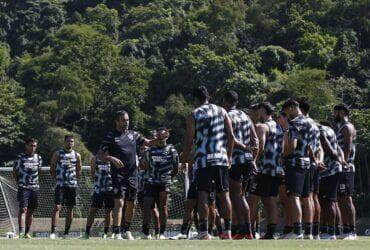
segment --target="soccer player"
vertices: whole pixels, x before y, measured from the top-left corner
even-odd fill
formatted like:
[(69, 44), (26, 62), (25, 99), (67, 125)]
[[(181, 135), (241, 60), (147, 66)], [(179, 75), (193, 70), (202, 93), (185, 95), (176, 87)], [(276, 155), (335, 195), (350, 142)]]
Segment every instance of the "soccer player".
[(57, 227), (62, 206), (67, 206), (67, 214), (65, 224), (64, 238), (68, 237), (73, 218), (73, 209), (76, 204), (76, 199), (78, 183), (82, 169), (81, 158), (80, 154), (73, 150), (74, 144), (75, 143), (73, 135), (65, 135), (64, 142), (64, 148), (55, 152), (52, 157), (50, 167), (50, 171), (52, 178), (56, 181), (55, 196), (55, 207), (52, 219), (50, 239), (56, 239), (55, 228)]
[[(305, 223), (304, 236), (305, 239), (319, 239), (320, 223), (320, 219), (321, 209), (318, 195), (319, 189), (319, 167), (312, 159), (310, 162), (310, 192), (308, 197), (302, 197), (303, 222)], [(317, 158), (321, 166), (324, 157), (323, 150), (321, 146), (320, 139), (320, 135), (319, 124), (315, 121), (309, 116), (310, 105), (306, 98), (298, 98), (299, 107), (303, 114), (308, 120), (311, 123), (310, 144), (315, 155), (315, 158)]]
[(123, 110), (117, 112), (114, 117), (114, 130), (108, 133), (103, 141), (98, 154), (102, 160), (110, 162), (112, 166), (112, 180), (115, 199), (115, 206), (113, 212), (113, 223), (114, 237), (119, 240), (123, 239), (121, 233), (122, 208), (125, 206), (126, 215), (125, 234), (125, 238), (133, 241), (134, 238), (129, 230), (130, 224), (134, 209), (134, 205), (137, 193), (138, 181), (137, 149), (144, 146), (149, 146), (156, 143), (156, 139), (148, 140), (138, 133), (129, 129), (129, 124), (130, 120), (128, 112)]
[(198, 172), (197, 175), (198, 201), (199, 225), (200, 228), (199, 239), (209, 240), (208, 225), (209, 209), (208, 204), (210, 195), (215, 185), (217, 196), (219, 197), (222, 209), (221, 214), (224, 220), (224, 232), (220, 237), (224, 239), (231, 239), (231, 204), (229, 194), (228, 171), (231, 161), (234, 143), (234, 138), (231, 120), (224, 109), (209, 102), (209, 95), (207, 89), (203, 86), (196, 88), (193, 92), (194, 102), (197, 107), (186, 120), (186, 131), (182, 162), (190, 162), (190, 153), (194, 145), (195, 158), (194, 161)]
[(357, 237), (356, 233), (355, 224), (356, 213), (352, 198), (354, 191), (354, 183), (355, 167), (354, 163), (355, 155), (355, 149), (356, 131), (354, 126), (349, 120), (350, 109), (344, 104), (339, 104), (334, 107), (334, 117), (336, 124), (335, 130), (336, 132), (338, 143), (344, 154), (344, 161), (348, 164), (344, 166), (343, 171), (340, 175), (339, 194), (339, 204), (342, 216), (343, 226), (343, 239), (348, 240), (355, 240)]
[(156, 239), (166, 239), (164, 235), (166, 228), (168, 213), (168, 198), (173, 178), (178, 172), (179, 157), (177, 152), (173, 145), (167, 144), (167, 140), (170, 134), (168, 130), (164, 128), (157, 128), (157, 138), (158, 140), (157, 145), (150, 147), (146, 152), (145, 158), (148, 174), (147, 184), (145, 186), (144, 203), (143, 232), (146, 238), (150, 238), (149, 229), (151, 209), (156, 203), (158, 204), (160, 223), (160, 234), (156, 235)]
[[(25, 152), (20, 154), (18, 158), (17, 164), (13, 167), (13, 175), (18, 185), (17, 199), (19, 203), (18, 223), (19, 227), (19, 237), (28, 239), (31, 238), (29, 231), (32, 224), (33, 214), (38, 205), (38, 199), (39, 179), (38, 173), (39, 169), (42, 165), (42, 160), (40, 156), (36, 154), (37, 144), (37, 140), (33, 138), (30, 138), (25, 141)], [(23, 233), (24, 225), (25, 223), (25, 230)]]
[(231, 169), (229, 173), (230, 187), (230, 196), (232, 204), (234, 221), (236, 219), (237, 227), (236, 234), (233, 235), (233, 239), (253, 239), (253, 235), (251, 229), (251, 225), (250, 210), (245, 197), (245, 191), (243, 188), (243, 181), (249, 178), (250, 173), (256, 170), (256, 166), (253, 155), (254, 155), (253, 151), (258, 151), (258, 140), (256, 132), (251, 119), (242, 111), (237, 109), (236, 106), (238, 103), (238, 94), (234, 91), (229, 91), (224, 95), (223, 106), (227, 112), (232, 122), (232, 126), (236, 141), (233, 152)]
[(325, 154), (324, 163), (326, 168), (319, 172), (321, 177), (319, 191), (320, 198), (320, 202), (322, 205), (322, 224), (324, 227), (322, 230), (321, 238), (326, 239), (335, 240), (336, 238), (335, 225), (337, 217), (336, 205), (338, 189), (339, 185), (339, 174), (342, 170), (341, 159), (341, 153), (334, 130), (331, 128), (330, 123), (326, 122), (321, 122), (320, 129), (320, 137), (321, 143), (324, 149)]
[(91, 161), (91, 177), (94, 182), (94, 192), (92, 196), (92, 202), (91, 206), (87, 220), (86, 229), (84, 237), (86, 239), (88, 239), (90, 235), (90, 231), (93, 224), (96, 212), (104, 206), (105, 210), (104, 231), (102, 238), (106, 239), (109, 230), (112, 212), (114, 205), (114, 198), (112, 181), (111, 172), (111, 166), (109, 162), (102, 161), (98, 156), (94, 156)]
[(310, 147), (310, 134), (311, 124), (308, 120), (302, 113), (299, 107), (299, 103), (293, 99), (289, 99), (283, 104), (282, 109), (285, 114), (286, 114), (289, 121), (289, 127), (288, 131), (284, 131), (283, 154), (286, 166), (285, 176), (286, 180), (286, 188), (288, 195), (288, 199), (294, 230), (285, 238), (290, 239), (303, 239), (302, 228), (302, 211), (300, 201), (300, 197), (308, 197), (310, 188), (309, 183), (310, 174), (309, 170), (310, 166)]
[(283, 171), (279, 161), (282, 152), (283, 132), (281, 127), (273, 120), (272, 116), (275, 108), (268, 102), (264, 102), (259, 105), (259, 115), (261, 122), (257, 129), (257, 133), (259, 140), (259, 157), (258, 166), (260, 171), (257, 177), (257, 183), (256, 187), (253, 191), (254, 194), (261, 197), (268, 223), (266, 233), (262, 239), (274, 239), (275, 230), (278, 220), (278, 211), (276, 198), (278, 194), (281, 176), (283, 175)]

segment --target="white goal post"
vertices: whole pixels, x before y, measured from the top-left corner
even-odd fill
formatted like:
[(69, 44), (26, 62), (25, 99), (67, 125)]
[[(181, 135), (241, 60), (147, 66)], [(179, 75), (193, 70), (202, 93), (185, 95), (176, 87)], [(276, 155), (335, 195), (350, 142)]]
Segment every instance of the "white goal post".
[[(18, 213), (17, 190), (17, 185), (12, 175), (12, 167), (2, 167), (0, 170), (0, 237), (5, 235), (7, 231), (17, 233), (18, 229), (18, 224), (17, 219)], [(37, 236), (46, 236), (50, 230), (51, 218), (54, 207), (54, 192), (55, 184), (50, 174), (50, 167), (42, 167), (39, 172), (40, 188), (38, 192), (38, 207), (34, 215), (34, 219), (31, 231), (35, 232)], [(72, 234), (81, 234), (85, 228), (87, 215), (91, 202), (91, 196), (93, 192), (93, 182), (90, 176), (90, 166), (83, 166), (82, 172), (79, 184), (77, 199), (77, 204), (74, 210), (74, 219), (71, 229)], [(182, 217), (184, 209), (185, 196), (188, 185), (188, 178), (180, 172), (175, 179), (170, 193), (169, 206), (168, 230), (177, 231), (182, 223)], [(92, 231), (92, 234), (98, 235), (103, 229), (104, 210), (100, 210), (96, 216)], [(141, 231), (141, 219), (142, 219), (140, 206), (137, 205), (131, 225), (131, 231)], [(64, 229), (64, 211), (63, 211), (57, 231), (62, 232)]]

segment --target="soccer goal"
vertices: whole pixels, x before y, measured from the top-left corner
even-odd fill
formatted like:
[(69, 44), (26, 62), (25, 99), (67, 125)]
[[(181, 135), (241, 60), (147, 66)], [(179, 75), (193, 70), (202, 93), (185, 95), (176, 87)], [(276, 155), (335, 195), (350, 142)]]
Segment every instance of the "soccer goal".
[[(0, 168), (0, 237), (5, 235), (7, 231), (17, 233), (18, 229), (17, 214), (18, 216), (17, 185), (13, 179), (11, 167)], [(50, 231), (51, 219), (54, 207), (54, 192), (55, 184), (50, 174), (50, 167), (42, 167), (39, 173), (40, 188), (38, 200), (39, 204), (35, 214), (31, 230), (39, 237), (46, 237)], [(90, 176), (90, 166), (84, 166), (79, 184), (77, 200), (77, 204), (74, 210), (74, 219), (71, 229), (71, 234), (76, 236), (81, 235), (85, 228), (87, 215), (91, 202), (91, 196), (93, 192), (93, 182)], [(187, 182), (184, 174), (178, 174), (174, 181), (173, 187), (170, 194), (169, 205), (168, 231), (178, 231), (182, 222), (182, 216), (184, 208), (185, 196), (185, 187)], [(137, 203), (131, 226), (131, 231), (136, 232), (141, 231), (141, 224), (142, 218), (140, 206)], [(103, 229), (104, 221), (104, 211), (100, 210), (97, 215), (92, 229), (91, 234), (98, 236)], [(64, 229), (64, 223), (65, 211), (62, 211), (61, 218), (57, 231), (62, 232)]]

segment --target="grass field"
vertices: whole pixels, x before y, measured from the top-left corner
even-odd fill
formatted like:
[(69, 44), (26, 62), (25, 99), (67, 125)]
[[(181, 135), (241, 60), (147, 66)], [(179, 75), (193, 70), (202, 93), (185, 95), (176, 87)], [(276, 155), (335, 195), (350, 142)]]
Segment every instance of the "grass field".
[(268, 249), (318, 249), (322, 250), (329, 249), (344, 249), (348, 250), (363, 249), (370, 249), (370, 237), (359, 237), (359, 239), (355, 241), (308, 241), (304, 240), (298, 241), (289, 241), (285, 240), (265, 241), (258, 240), (248, 241), (222, 241), (218, 240), (208, 241), (172, 241), (168, 240), (162, 241), (147, 241), (141, 240), (129, 242), (130, 241), (120, 241), (93, 239), (87, 240), (74, 239), (70, 240), (58, 240), (52, 241), (48, 239), (14, 240), (0, 239), (0, 249), (10, 249), (14, 250), (23, 249), (68, 250), (73, 249), (79, 250), (92, 249), (100, 249), (104, 250), (117, 249), (129, 249), (139, 250), (146, 249), (151, 250), (158, 249), (162, 250), (195, 249), (200, 249), (204, 250), (211, 249), (218, 249), (222, 250), (235, 249), (250, 249), (254, 250), (259, 249), (263, 250)]

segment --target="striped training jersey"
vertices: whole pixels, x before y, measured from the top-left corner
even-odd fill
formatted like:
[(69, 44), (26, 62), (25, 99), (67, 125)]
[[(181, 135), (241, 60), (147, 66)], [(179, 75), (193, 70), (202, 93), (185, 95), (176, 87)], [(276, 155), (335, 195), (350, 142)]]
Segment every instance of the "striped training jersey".
[[(314, 153), (316, 153), (319, 149), (321, 145), (320, 140), (320, 132), (319, 125), (316, 121), (309, 117), (307, 117), (307, 118), (311, 125), (310, 134), (310, 144)], [(312, 168), (316, 168), (317, 167), (314, 161), (310, 160), (310, 163)]]
[(269, 127), (269, 132), (266, 138), (264, 147), (264, 151), (261, 158), (260, 171), (263, 174), (274, 176), (279, 175), (283, 175), (284, 173), (283, 169), (279, 162), (282, 153), (283, 135), (283, 129), (272, 119), (270, 119), (264, 123)]
[(173, 145), (169, 144), (164, 147), (153, 146), (149, 148), (146, 152), (146, 159), (149, 164), (148, 177), (147, 182), (150, 184), (169, 185), (172, 181), (173, 171), (178, 168), (179, 161), (179, 157), (177, 152)]
[(34, 190), (39, 188), (39, 175), (38, 173), (39, 169), (42, 165), (42, 161), (41, 157), (37, 154), (31, 155), (25, 154), (27, 153), (23, 153), (18, 156), (17, 166), (16, 164), (15, 169), (18, 175), (18, 187), (22, 187), (21, 188)]
[[(324, 162), (326, 169), (320, 172), (320, 176), (322, 177), (326, 177), (331, 176), (342, 171), (342, 167), (341, 163), (331, 158), (329, 154), (325, 152)], [(326, 137), (329, 142), (332, 149), (338, 153), (339, 147), (336, 135), (333, 129), (327, 126), (320, 125), (319, 128), (320, 128), (320, 132), (322, 136)]]
[(227, 149), (227, 140), (225, 124), (225, 117), (226, 111), (222, 108), (216, 105), (212, 104), (205, 104), (195, 109), (192, 113), (195, 121), (195, 165), (199, 168), (203, 168), (207, 166), (228, 166)]
[(59, 187), (77, 187), (77, 154), (73, 149), (71, 152), (67, 152), (63, 149), (58, 151), (58, 158), (56, 170), (57, 181), (56, 184)]
[[(234, 108), (227, 112), (232, 122), (233, 131), (236, 139), (245, 145), (250, 145), (251, 141), (251, 131), (253, 124), (249, 116), (242, 111)], [(234, 147), (233, 151), (232, 162), (233, 165), (239, 164), (243, 164), (249, 161), (253, 161), (253, 155), (251, 151), (245, 151), (241, 149)]]
[(94, 183), (94, 192), (96, 193), (105, 192), (109, 192), (113, 190), (112, 178), (111, 173), (111, 165), (109, 162), (105, 162), (101, 160), (97, 157), (95, 157), (95, 162)]
[[(343, 171), (346, 172), (355, 172), (355, 167), (354, 163), (355, 157), (356, 147), (355, 143), (356, 137), (354, 137), (352, 142), (350, 154), (347, 160), (347, 165), (348, 163), (349, 168), (344, 168)], [(341, 124), (337, 124), (336, 128), (336, 132), (338, 143), (342, 150), (344, 151), (345, 146), (345, 142), (343, 134), (343, 130), (346, 126), (351, 125), (351, 123), (347, 121)]]

